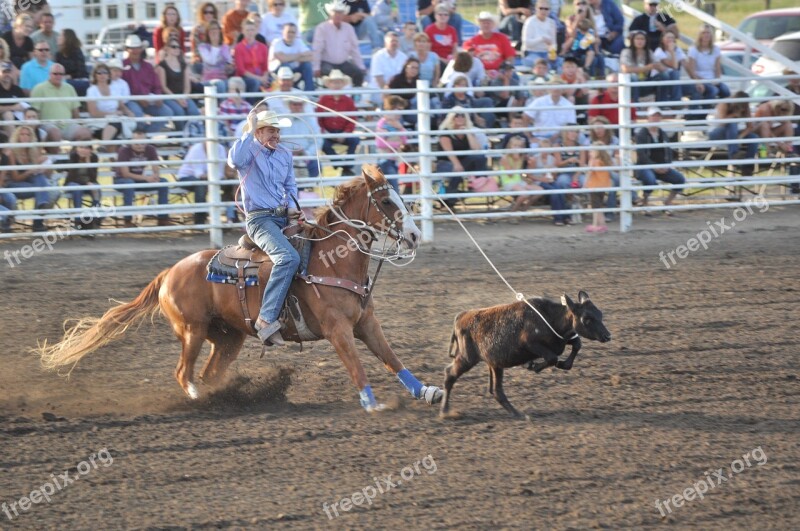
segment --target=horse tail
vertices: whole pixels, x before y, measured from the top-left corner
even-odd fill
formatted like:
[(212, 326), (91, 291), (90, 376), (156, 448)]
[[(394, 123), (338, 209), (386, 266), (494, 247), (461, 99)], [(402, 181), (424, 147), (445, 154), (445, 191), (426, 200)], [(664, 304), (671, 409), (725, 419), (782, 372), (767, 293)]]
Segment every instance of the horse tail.
[(42, 364), (45, 368), (54, 370), (71, 364), (68, 374), (83, 357), (96, 350), (121, 337), (129, 328), (148, 316), (152, 319), (159, 308), (158, 294), (166, 276), (170, 272), (170, 267), (161, 272), (133, 301), (120, 304), (110, 309), (100, 318), (82, 318), (72, 327), (66, 328), (68, 321), (65, 322), (65, 335), (59, 343), (48, 345), (46, 340), (34, 350), (40, 356)]

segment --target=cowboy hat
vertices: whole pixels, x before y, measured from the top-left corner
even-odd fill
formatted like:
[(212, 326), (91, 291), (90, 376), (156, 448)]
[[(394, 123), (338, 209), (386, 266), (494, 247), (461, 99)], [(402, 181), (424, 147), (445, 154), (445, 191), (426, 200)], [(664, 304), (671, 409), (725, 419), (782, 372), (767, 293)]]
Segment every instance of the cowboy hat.
[(294, 82), (298, 81), (302, 75), (298, 73), (294, 73), (290, 67), (286, 66), (281, 66), (277, 71), (276, 76), (278, 80), (283, 80), (290, 79)]
[(106, 66), (110, 69), (116, 69), (123, 70), (125, 69), (121, 60), (117, 58), (113, 57), (115, 58), (111, 58), (106, 62)]
[(498, 19), (497, 16), (487, 11), (482, 11), (478, 14), (477, 19), (477, 21), (486, 20), (491, 20), (496, 24), (498, 23)]
[(337, 69), (332, 69), (328, 76), (323, 76), (322, 79), (323, 83), (327, 83), (330, 81), (334, 81), (338, 80), (340, 81), (344, 81), (346, 85), (350, 84), (352, 80), (350, 76), (344, 74), (341, 70)]
[(334, 12), (348, 13), (349, 7), (344, 1), (340, 0), (333, 0), (323, 6), (328, 16), (333, 16)]
[(143, 45), (142, 41), (138, 35), (134, 34), (131, 34), (126, 37), (124, 44), (125, 48), (141, 48)]
[[(259, 112), (256, 116), (257, 121), (255, 129), (256, 130), (269, 126), (277, 128), (285, 128), (289, 127), (293, 124), (290, 119), (284, 117), (280, 118), (278, 116), (274, 111), (267, 110)], [(251, 132), (249, 120), (242, 131), (246, 133)]]

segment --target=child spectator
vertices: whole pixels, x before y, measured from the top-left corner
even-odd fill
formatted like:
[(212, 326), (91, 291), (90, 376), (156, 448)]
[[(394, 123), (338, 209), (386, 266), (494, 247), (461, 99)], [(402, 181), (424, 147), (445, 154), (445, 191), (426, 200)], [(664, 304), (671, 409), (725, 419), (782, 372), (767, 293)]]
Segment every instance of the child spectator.
[[(470, 95), (469, 90), (470, 87), (468, 78), (462, 74), (458, 74), (452, 78), (452, 85), (453, 91), (446, 94), (442, 104), (443, 109), (448, 109), (456, 107), (467, 108), (471, 109), (492, 107), (491, 98), (486, 97), (480, 98), (476, 98)], [(489, 128), (493, 127), (495, 119), (495, 115), (492, 111), (473, 115), (476, 126), (483, 128)]]
[(242, 24), (243, 40), (234, 46), (234, 56), (236, 68), (235, 73), (245, 81), (247, 93), (252, 93), (264, 91), (268, 91), (270, 86), (270, 75), (268, 65), (268, 47), (256, 40), (257, 28), (253, 21), (245, 20)]
[(590, 20), (585, 18), (579, 21), (577, 25), (577, 31), (572, 43), (570, 50), (572, 55), (579, 61), (587, 72), (592, 72), (596, 54), (594, 49), (596, 40), (594, 29)]
[[(83, 168), (71, 168), (67, 170), (67, 176), (64, 183), (67, 186), (78, 186), (95, 185), (99, 184), (97, 179), (98, 167), (85, 167)], [(96, 164), (98, 161), (98, 157), (92, 150), (91, 146), (75, 146), (71, 151), (69, 157), (69, 164)], [(90, 196), (91, 200), (91, 207), (97, 207), (100, 203), (100, 190), (95, 189), (93, 190), (75, 190), (68, 192), (71, 196), (73, 208), (78, 209), (83, 208), (83, 198), (84, 194)], [(79, 216), (74, 218), (74, 225), (79, 230), (95, 229), (99, 226), (100, 220), (96, 218), (92, 218), (88, 221), (83, 220)]]
[[(401, 116), (391, 112), (404, 110), (407, 106), (406, 100), (400, 96), (389, 95), (384, 98), (383, 106), (385, 111), (389, 111), (376, 124), (376, 133), (395, 133), (391, 136), (376, 136), (376, 147), (380, 155), (378, 166), (385, 175), (395, 175), (399, 172), (397, 152), (402, 152), (408, 143), (407, 131), (402, 122)], [(392, 178), (388, 180), (399, 194), (398, 178)]]
[[(532, 177), (523, 173), (527, 163), (525, 152), (527, 140), (523, 135), (513, 134), (508, 141), (504, 149), (515, 150), (511, 152), (503, 154), (500, 160), (500, 168), (504, 171), (511, 171), (515, 173), (505, 173), (501, 176), (502, 190), (507, 191), (520, 191), (543, 190)], [(528, 195), (519, 195), (514, 198), (514, 202), (511, 207), (510, 211), (524, 211), (539, 197)]]
[[(244, 81), (241, 77), (235, 76), (228, 79), (228, 89), (232, 95), (220, 104), (219, 111), (221, 115), (247, 115), (251, 109), (251, 105), (242, 98), (241, 94), (247, 89)], [(234, 135), (237, 124), (243, 120), (243, 117), (234, 119), (226, 120), (225, 124), (229, 135)]]
[[(540, 139), (538, 142), (538, 150), (532, 155), (527, 158), (527, 165), (528, 169), (550, 169), (556, 166), (554, 153), (542, 151), (553, 147), (552, 143), (547, 139)], [(563, 189), (555, 181), (551, 172), (546, 173), (526, 174), (528, 182), (535, 183), (545, 190), (556, 190)], [(566, 195), (561, 193), (548, 194), (552, 210), (557, 211), (565, 211), (569, 209), (566, 200)], [(570, 224), (570, 217), (566, 214), (558, 214), (554, 216), (554, 224), (557, 226), (564, 226)]]
[(575, 127), (577, 123), (566, 124), (570, 129), (561, 130), (559, 144), (561, 151), (555, 153), (555, 166), (558, 168), (572, 169), (574, 171), (560, 172), (555, 182), (562, 188), (580, 188), (582, 185), (581, 180), (586, 177), (578, 170), (586, 166), (587, 156), (586, 151), (580, 150), (579, 138), (579, 134)]
[[(588, 172), (585, 184), (585, 188), (606, 188), (611, 186), (611, 177), (609, 171), (601, 169), (613, 165), (608, 152), (600, 141), (592, 144), (596, 148), (589, 151), (589, 167), (592, 168)], [(592, 223), (586, 227), (586, 232), (606, 232), (607, 228), (604, 214), (600, 212), (592, 212)], [(605, 202), (605, 192), (590, 192), (591, 209), (602, 209)]]
[(415, 39), (417, 32), (416, 24), (411, 21), (403, 23), (402, 30), (402, 34), (400, 37), (400, 50), (409, 56), (413, 55), (415, 52)]
[[(320, 97), (317, 112), (327, 112), (326, 107), (337, 112), (353, 112), (357, 110), (353, 98), (345, 94), (340, 93), (336, 94), (326, 94)], [(318, 118), (318, 120), (322, 134), (331, 134), (352, 133), (355, 128), (354, 122), (339, 116), (326, 116)], [(342, 137), (324, 138), (322, 148), (323, 152), (330, 156), (337, 155), (332, 147), (336, 144), (342, 144), (347, 146), (347, 153), (350, 158), (354, 155), (359, 142), (357, 137), (350, 136)], [(334, 91), (341, 91), (346, 86), (351, 84), (351, 78), (335, 68), (329, 75), (323, 77), (323, 83), (327, 89)], [(352, 166), (339, 164), (335, 167), (342, 168), (342, 175), (355, 175)]]
[(650, 93), (654, 92), (654, 87), (647, 87), (643, 89), (637, 86), (636, 82), (639, 81), (645, 82), (650, 80), (651, 72), (654, 71), (661, 72), (665, 67), (659, 62), (654, 59), (652, 51), (648, 48), (647, 41), (647, 34), (643, 31), (633, 30), (629, 36), (630, 42), (630, 47), (623, 49), (620, 58), (620, 68), (622, 72), (632, 74), (631, 79), (633, 84), (631, 88), (631, 98), (634, 103), (638, 102), (644, 93)]

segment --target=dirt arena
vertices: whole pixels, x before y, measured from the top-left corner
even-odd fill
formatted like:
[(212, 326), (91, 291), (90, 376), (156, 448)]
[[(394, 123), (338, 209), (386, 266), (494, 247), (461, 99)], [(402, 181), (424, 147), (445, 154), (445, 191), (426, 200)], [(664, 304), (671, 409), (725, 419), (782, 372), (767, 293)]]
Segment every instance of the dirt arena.
[[(506, 391), (512, 403), (530, 416), (530, 421), (515, 421), (486, 393), (487, 371), (481, 364), (457, 382), (452, 401), (460, 419), (439, 421), (438, 410), (413, 400), (362, 345), (362, 359), (378, 399), (393, 406), (388, 413), (366, 415), (336, 354), (327, 343), (308, 344), (302, 353), (294, 345), (259, 359), (260, 346), (248, 339), (226, 389), (190, 403), (172, 377), (180, 348), (163, 318), (86, 358), (67, 380), (41, 370), (29, 350), (40, 339), (59, 339), (63, 318), (103, 314), (113, 299), (130, 300), (162, 269), (206, 245), (206, 237), (148, 237), (66, 241), (13, 267), (2, 261), (0, 407), (1, 529), (240, 528), (513, 528), (517, 529), (650, 528), (797, 529), (800, 525), (800, 388), (798, 384), (800, 224), (797, 207), (776, 207), (749, 217), (667, 270), (658, 255), (677, 247), (731, 210), (684, 213), (675, 218), (638, 218), (631, 234), (588, 235), (580, 227), (558, 228), (541, 221), (469, 224), (509, 280), (527, 295), (590, 292), (614, 338), (607, 345), (586, 341), (572, 372), (547, 370), (537, 375), (520, 368), (506, 371)], [(425, 245), (409, 268), (385, 268), (375, 293), (378, 315), (397, 354), (420, 379), (441, 386), (453, 316), (460, 310), (514, 300), (454, 223), (438, 224), (435, 244)], [(66, 472), (74, 480), (23, 512), (20, 504)], [(0, 251), (18, 249), (25, 241), (3, 243)]]

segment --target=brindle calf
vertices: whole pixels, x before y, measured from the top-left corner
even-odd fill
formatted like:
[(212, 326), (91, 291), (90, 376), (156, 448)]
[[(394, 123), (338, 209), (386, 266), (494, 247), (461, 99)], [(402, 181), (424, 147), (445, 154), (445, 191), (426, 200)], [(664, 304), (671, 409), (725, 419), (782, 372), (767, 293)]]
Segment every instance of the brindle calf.
[[(532, 298), (527, 301), (536, 308), (558, 334), (560, 339), (524, 301), (487, 308), (461, 312), (456, 316), (450, 346), (450, 355), (454, 360), (445, 370), (444, 396), (441, 408), (441, 416), (448, 415), (450, 393), (456, 380), (483, 359), (489, 367), (489, 391), (504, 408), (517, 417), (521, 414), (509, 403), (502, 387), (503, 370), (507, 368), (529, 363), (528, 369), (538, 372), (547, 367), (553, 366), (565, 370), (570, 370), (581, 345), (580, 337), (605, 342), (610, 341), (611, 335), (602, 322), (602, 313), (591, 301), (587, 293), (580, 290), (577, 305), (565, 294), (560, 302), (541, 298)], [(563, 353), (567, 343), (573, 347), (567, 360), (561, 361), (557, 357)]]

